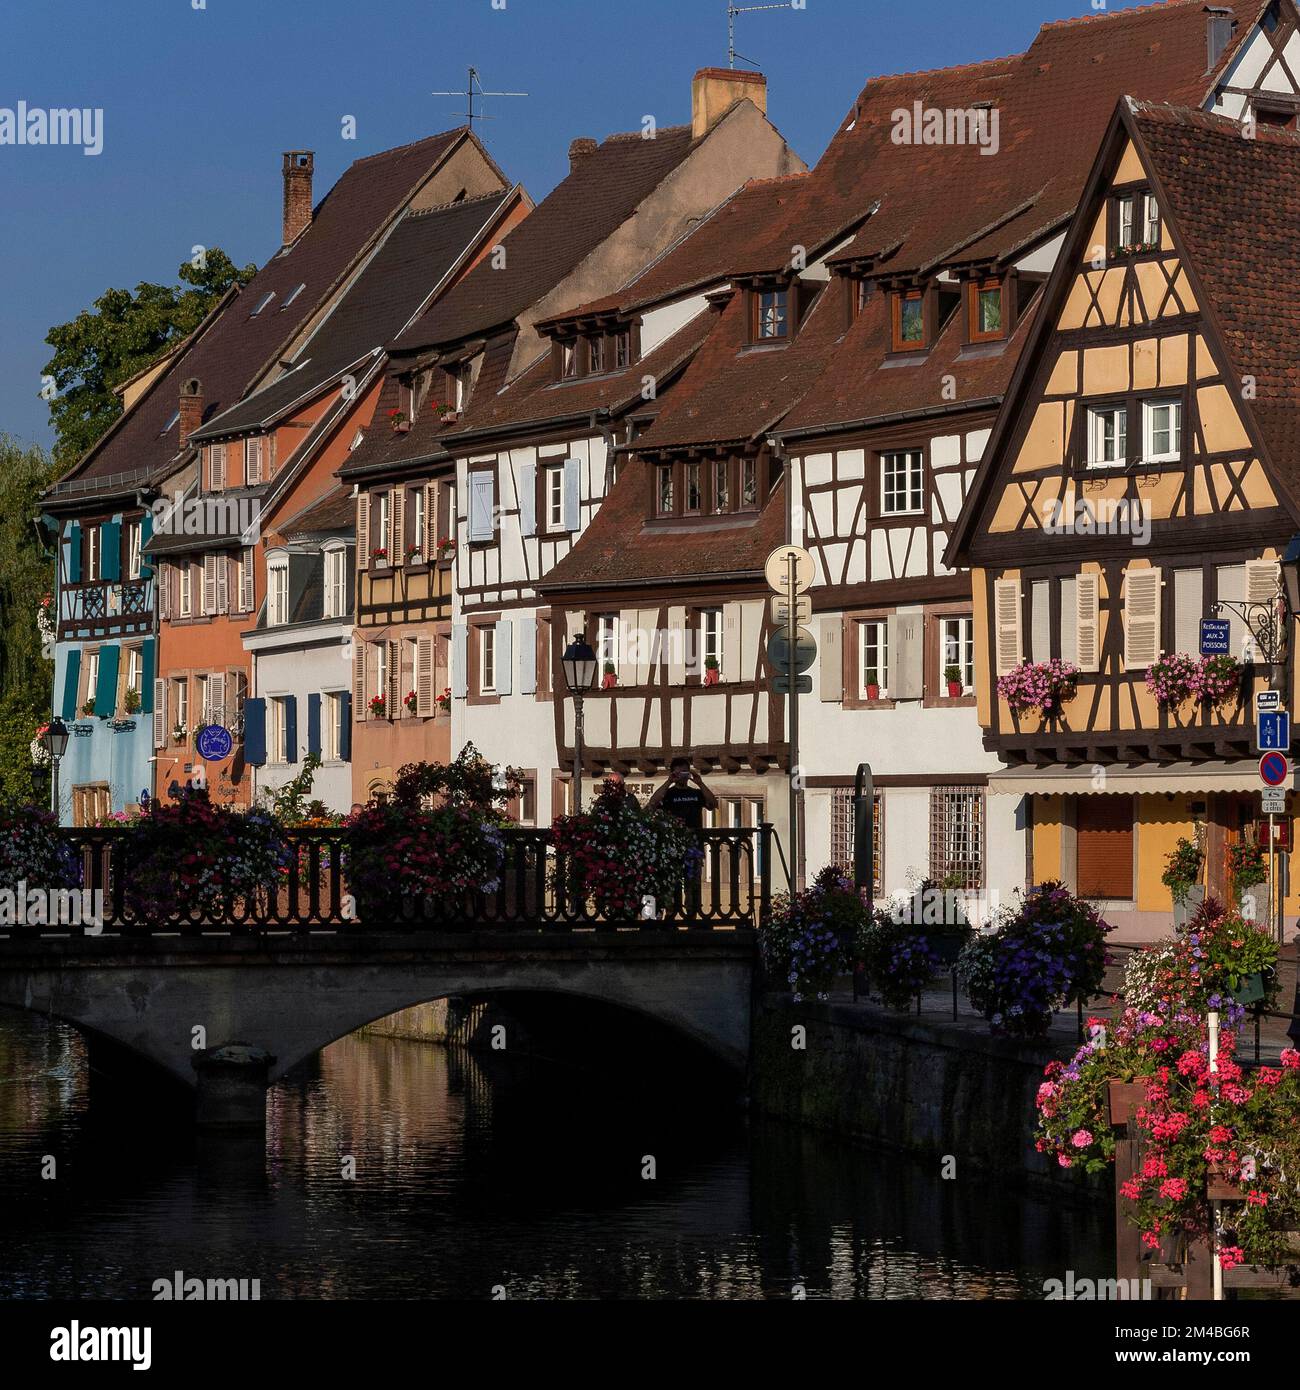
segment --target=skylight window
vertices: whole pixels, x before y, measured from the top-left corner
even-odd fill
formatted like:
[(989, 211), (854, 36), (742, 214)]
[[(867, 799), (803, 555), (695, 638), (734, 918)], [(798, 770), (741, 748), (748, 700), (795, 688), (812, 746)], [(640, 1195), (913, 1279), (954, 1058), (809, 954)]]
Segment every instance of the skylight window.
[(286, 298), (280, 306), (280, 311), (284, 311), (292, 304), (305, 288), (305, 283), (300, 283)]
[(178, 422), (180, 413), (177, 409), (160, 432), (160, 436), (168, 433)]
[(258, 316), (270, 303), (275, 296), (275, 291), (270, 291), (262, 298), (250, 314), (250, 318)]

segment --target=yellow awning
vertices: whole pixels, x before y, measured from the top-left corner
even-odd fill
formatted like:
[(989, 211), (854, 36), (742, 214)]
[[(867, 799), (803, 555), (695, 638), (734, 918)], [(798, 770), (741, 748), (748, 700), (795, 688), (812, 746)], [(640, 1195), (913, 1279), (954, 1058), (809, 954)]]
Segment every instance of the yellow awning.
[(1046, 767), (1009, 769), (989, 775), (989, 791), (993, 793), (1023, 795), (1185, 794), (1217, 792), (1258, 792), (1261, 788), (1258, 762), (1251, 759), (1200, 763), (1184, 762), (1165, 764), (1145, 763), (1130, 765), (1059, 765)]

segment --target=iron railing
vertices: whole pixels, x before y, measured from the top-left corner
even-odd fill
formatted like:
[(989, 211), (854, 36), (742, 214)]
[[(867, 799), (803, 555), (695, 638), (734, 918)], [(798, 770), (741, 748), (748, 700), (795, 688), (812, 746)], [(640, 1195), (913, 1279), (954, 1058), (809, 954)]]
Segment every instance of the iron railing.
[(696, 831), (703, 859), (681, 878), (669, 902), (644, 901), (638, 914), (612, 915), (579, 890), (572, 864), (556, 850), (549, 829), (512, 828), (505, 831), (505, 856), (499, 883), (491, 889), (431, 899), (404, 898), (395, 894), (378, 901), (353, 894), (346, 873), (348, 833), (344, 828), (299, 828), (283, 832), (289, 851), (278, 890), (241, 894), (217, 883), (218, 906), (178, 901), (162, 903), (151, 893), (152, 909), (143, 913), (133, 904), (132, 830), (118, 826), (61, 830), (82, 863), (81, 887), (102, 894), (102, 919), (98, 933), (84, 925), (14, 926), (12, 934), (112, 934), (294, 932), (334, 930), (353, 932), (499, 930), (755, 930), (770, 912), (773, 827), (758, 826)]

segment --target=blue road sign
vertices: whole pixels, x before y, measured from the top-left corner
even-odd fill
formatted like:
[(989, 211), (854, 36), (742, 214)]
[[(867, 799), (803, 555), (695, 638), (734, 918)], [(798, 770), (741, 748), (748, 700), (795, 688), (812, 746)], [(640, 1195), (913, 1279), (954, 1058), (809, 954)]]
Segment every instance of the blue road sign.
[(1290, 770), (1288, 760), (1283, 754), (1273, 752), (1264, 754), (1260, 762), (1260, 777), (1265, 786), (1271, 788), (1279, 788), (1283, 786), (1288, 778)]
[(197, 751), (202, 758), (208, 761), (219, 761), (229, 756), (233, 747), (233, 740), (228, 730), (221, 726), (209, 725), (200, 732), (196, 745)]
[(1230, 633), (1230, 622), (1226, 620), (1204, 619), (1200, 621), (1200, 655), (1211, 656), (1230, 653), (1231, 648)]
[(1261, 713), (1257, 715), (1257, 747), (1260, 752), (1280, 751), (1284, 753), (1289, 752), (1291, 743), (1290, 717), (1287, 711)]

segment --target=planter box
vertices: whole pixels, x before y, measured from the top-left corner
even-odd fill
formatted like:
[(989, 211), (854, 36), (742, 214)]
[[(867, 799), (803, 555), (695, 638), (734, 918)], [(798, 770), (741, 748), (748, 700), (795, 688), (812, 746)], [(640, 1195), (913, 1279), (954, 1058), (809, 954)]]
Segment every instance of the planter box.
[(1173, 904), (1173, 917), (1175, 929), (1180, 932), (1186, 927), (1203, 902), (1205, 893), (1204, 885), (1197, 884), (1189, 888), (1186, 897), (1181, 901), (1174, 899)]
[(1243, 978), (1237, 988), (1232, 993), (1235, 1002), (1240, 1005), (1245, 1006), (1261, 1002), (1266, 996), (1267, 990), (1264, 972), (1255, 972)]
[(1130, 1124), (1135, 1118), (1138, 1107), (1145, 1102), (1145, 1082), (1130, 1082), (1110, 1081), (1108, 1085), (1108, 1094), (1110, 1121), (1112, 1125)]

